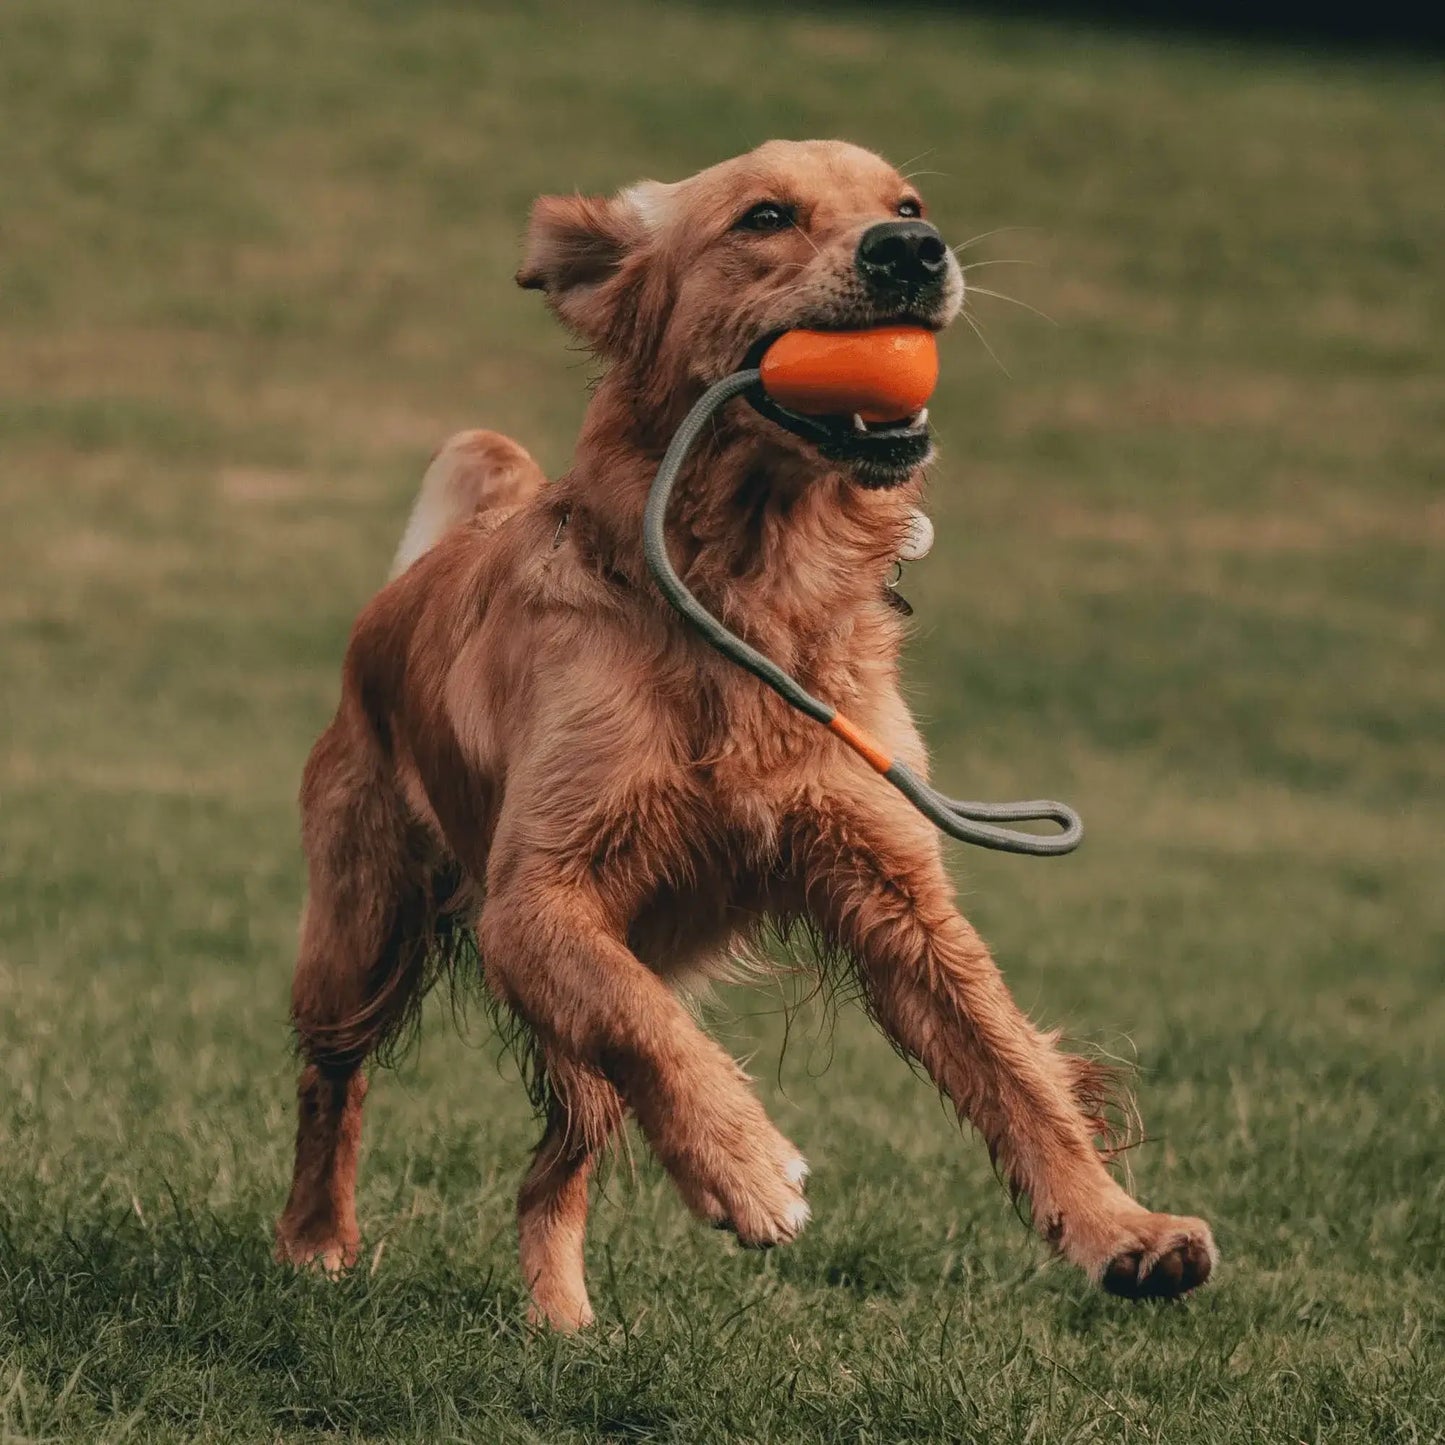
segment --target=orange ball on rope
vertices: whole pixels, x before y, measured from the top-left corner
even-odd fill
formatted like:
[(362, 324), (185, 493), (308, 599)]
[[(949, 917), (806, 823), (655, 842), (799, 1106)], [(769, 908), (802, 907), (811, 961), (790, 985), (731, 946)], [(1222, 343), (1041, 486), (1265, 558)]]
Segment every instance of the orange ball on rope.
[(935, 334), (921, 327), (899, 325), (844, 332), (797, 330), (786, 332), (771, 345), (760, 362), (761, 381), (768, 395), (785, 407), (809, 415), (860, 415), (865, 422), (878, 423), (908, 419), (927, 403), (937, 385), (939, 365)]

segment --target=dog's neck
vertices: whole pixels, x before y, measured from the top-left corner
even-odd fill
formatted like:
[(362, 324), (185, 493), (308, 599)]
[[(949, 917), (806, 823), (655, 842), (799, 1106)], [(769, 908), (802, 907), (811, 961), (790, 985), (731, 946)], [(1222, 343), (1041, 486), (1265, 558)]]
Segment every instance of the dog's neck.
[[(839, 631), (863, 608), (876, 609), (920, 493), (917, 479), (891, 489), (869, 489), (813, 453), (746, 423), (738, 400), (700, 438), (675, 487), (666, 525), (671, 555), (689, 589), (731, 627), (787, 663), (822, 633)], [(564, 513), (583, 559), (623, 584), (652, 592), (642, 550), (642, 519), (646, 498), (671, 435), (695, 397), (680, 397), (676, 405), (647, 417), (623, 377), (613, 372), (599, 383), (584, 421), (573, 469), (556, 484), (553, 504)]]

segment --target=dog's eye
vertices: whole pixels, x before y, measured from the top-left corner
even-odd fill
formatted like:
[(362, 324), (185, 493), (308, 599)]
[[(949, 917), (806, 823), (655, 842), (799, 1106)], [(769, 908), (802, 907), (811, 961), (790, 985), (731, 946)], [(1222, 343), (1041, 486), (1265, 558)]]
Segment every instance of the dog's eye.
[(762, 232), (774, 232), (790, 227), (795, 222), (795, 211), (791, 206), (775, 202), (764, 202), (752, 207), (737, 220), (734, 229)]
[(917, 199), (908, 198), (901, 201), (896, 208), (898, 216), (908, 218), (922, 218), (922, 205)]

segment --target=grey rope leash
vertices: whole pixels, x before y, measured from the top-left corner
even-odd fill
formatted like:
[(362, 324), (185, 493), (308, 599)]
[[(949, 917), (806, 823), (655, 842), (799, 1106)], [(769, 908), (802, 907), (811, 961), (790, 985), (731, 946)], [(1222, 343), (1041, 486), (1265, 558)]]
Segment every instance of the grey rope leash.
[[(772, 660), (732, 633), (697, 600), (680, 579), (668, 558), (664, 530), (667, 505), (684, 459), (712, 415), (726, 402), (760, 384), (761, 371), (746, 368), (712, 385), (692, 408), (670, 442), (649, 493), (643, 523), (644, 554), (650, 572), (669, 604), (716, 650), (769, 686), (795, 708), (829, 729), (855, 751), (939, 828), (960, 841), (995, 850), (1038, 856), (1054, 856), (1071, 852), (1083, 838), (1082, 821), (1074, 810), (1059, 801), (1039, 800), (992, 804), (951, 799), (926, 783), (902, 763), (892, 759), (882, 745), (802, 686)], [(1053, 835), (1040, 835), (996, 825), (1024, 821), (1054, 822), (1063, 831)]]

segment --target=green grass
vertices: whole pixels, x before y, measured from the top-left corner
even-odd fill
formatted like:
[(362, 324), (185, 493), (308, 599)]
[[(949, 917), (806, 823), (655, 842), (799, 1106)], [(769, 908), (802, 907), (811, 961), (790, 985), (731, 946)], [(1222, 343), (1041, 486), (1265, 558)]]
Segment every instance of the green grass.
[[(492, 11), (463, 3), (8, 0), (0, 21), (0, 1440), (425, 1440), (1430, 1442), (1445, 1435), (1445, 885), (1445, 285), (1445, 109), (1438, 66), (1251, 51), (864, 7), (829, 14), (626, 3)], [(305, 752), (333, 706), (348, 623), (383, 573), (429, 448), (459, 425), (499, 425), (562, 470), (585, 399), (586, 365), (511, 278), (525, 205), (536, 192), (678, 176), (774, 134), (844, 134), (912, 163), (953, 240), (1012, 225), (965, 254), (1037, 263), (972, 273), (1050, 313), (1058, 327), (985, 297), (976, 306), (1008, 377), (962, 327), (945, 345), (933, 503), (941, 543), (907, 581), (920, 618), (910, 682), (947, 786), (970, 794), (1067, 796), (1091, 825), (1083, 852), (1051, 864), (953, 852), (964, 899), (1030, 1011), (1135, 1060), (1150, 1142), (1130, 1162), (1143, 1198), (1212, 1219), (1225, 1257), (1215, 1284), (1183, 1308), (1114, 1303), (1047, 1258), (1011, 1211), (982, 1154), (857, 1015), (798, 1017), (785, 1056), (777, 990), (728, 995), (713, 1020), (814, 1164), (815, 1226), (792, 1250), (749, 1256), (693, 1223), (642, 1151), (612, 1171), (589, 1244), (598, 1328), (572, 1342), (527, 1333), (511, 1234), (512, 1195), (534, 1130), (513, 1072), (478, 1019), (463, 1042), (432, 1009), (419, 1055), (373, 1091), (361, 1202), (367, 1266), (337, 1285), (273, 1268), (268, 1229), (285, 1187), (292, 1106), (285, 1005), (301, 880), (292, 798)]]

